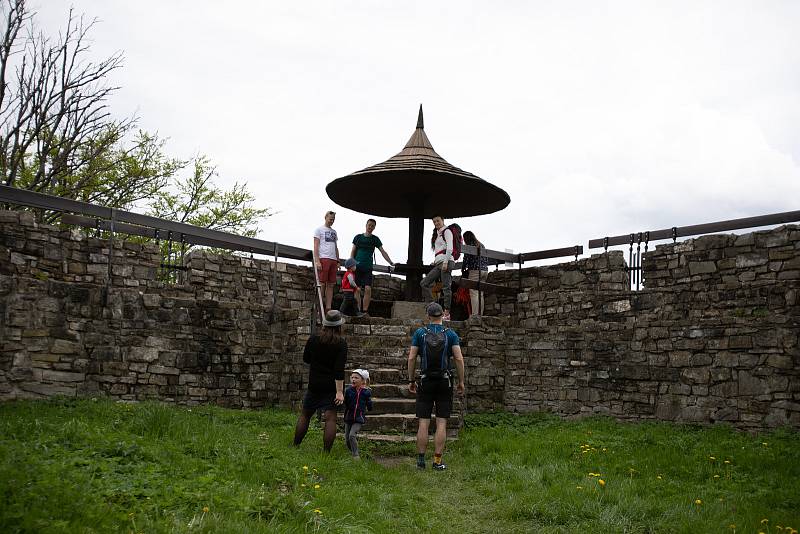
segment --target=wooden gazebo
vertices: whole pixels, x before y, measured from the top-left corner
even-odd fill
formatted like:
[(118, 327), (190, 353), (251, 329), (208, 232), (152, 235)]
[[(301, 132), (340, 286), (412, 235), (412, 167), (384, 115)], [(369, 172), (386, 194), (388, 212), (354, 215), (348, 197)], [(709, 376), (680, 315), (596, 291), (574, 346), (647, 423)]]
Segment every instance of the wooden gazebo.
[(406, 296), (409, 300), (418, 300), (422, 294), (419, 285), (424, 269), (422, 263), (424, 220), (438, 215), (448, 218), (488, 214), (504, 209), (510, 202), (510, 197), (504, 190), (472, 174), (452, 165), (435, 152), (424, 130), (423, 112), (420, 104), (418, 120), (415, 131), (401, 152), (383, 162), (334, 180), (327, 185), (326, 190), (330, 198), (339, 205), (369, 215), (394, 218), (401, 217), (409, 219), (408, 261), (403, 269), (407, 277)]

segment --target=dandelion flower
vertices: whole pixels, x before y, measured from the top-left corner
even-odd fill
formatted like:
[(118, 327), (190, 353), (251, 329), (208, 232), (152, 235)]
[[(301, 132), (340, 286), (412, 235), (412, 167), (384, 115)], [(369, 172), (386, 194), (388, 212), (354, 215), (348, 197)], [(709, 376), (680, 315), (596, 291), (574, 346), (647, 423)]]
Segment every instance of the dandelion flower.
[(604, 487), (606, 483), (605, 482), (603, 479), (598, 479), (598, 484), (602, 487)]
[(766, 447), (767, 445), (768, 447), (768, 442), (762, 442), (762, 445)]
[(302, 482), (301, 487), (306, 487), (306, 485), (307, 484), (303, 483)]
[(302, 468), (304, 471), (308, 471), (309, 470), (308, 466), (304, 465)]
[(133, 519), (134, 515), (135, 514), (131, 512), (131, 513), (128, 514), (129, 519)]
[(322, 511), (319, 509), (317, 508), (312, 511), (317, 514), (322, 515)]
[(718, 474), (716, 474), (712, 477), (716, 479), (719, 478), (720, 478)]
[(716, 459), (716, 457), (714, 456), (709, 456), (709, 458), (710, 460), (715, 461)]
[(315, 484), (314, 487), (314, 489), (319, 489), (320, 487), (320, 485), (319, 484)]
[(767, 518), (763, 518), (760, 522), (762, 525), (768, 523), (768, 519)]
[(693, 502), (697, 505), (702, 505), (702, 501), (701, 499), (697, 499)]
[(209, 512), (209, 507), (205, 506), (204, 506), (202, 510), (204, 514)]
[(657, 477), (655, 477), (659, 480), (662, 480), (662, 475), (657, 475)]
[(577, 484), (576, 489), (581, 490), (583, 489), (583, 486), (579, 485), (578, 486)]
[(725, 460), (724, 462), (725, 464), (729, 464), (731, 463), (730, 460)]
[(736, 527), (736, 525), (734, 524), (730, 524), (729, 527), (731, 529), (735, 529)]
[(602, 448), (602, 452), (606, 452), (608, 450), (605, 448), (606, 447)]

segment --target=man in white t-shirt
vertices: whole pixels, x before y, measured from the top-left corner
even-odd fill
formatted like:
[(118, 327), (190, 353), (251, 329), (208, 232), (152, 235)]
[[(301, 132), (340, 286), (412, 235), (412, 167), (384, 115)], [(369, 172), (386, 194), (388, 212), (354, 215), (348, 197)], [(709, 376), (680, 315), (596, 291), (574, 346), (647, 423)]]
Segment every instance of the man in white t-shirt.
[(314, 254), (315, 267), (319, 274), (319, 280), (325, 295), (325, 312), (332, 308), (333, 290), (335, 285), (339, 262), (338, 239), (337, 233), (332, 227), (335, 220), (335, 212), (329, 210), (325, 215), (325, 224), (315, 230), (314, 235), (313, 256)]

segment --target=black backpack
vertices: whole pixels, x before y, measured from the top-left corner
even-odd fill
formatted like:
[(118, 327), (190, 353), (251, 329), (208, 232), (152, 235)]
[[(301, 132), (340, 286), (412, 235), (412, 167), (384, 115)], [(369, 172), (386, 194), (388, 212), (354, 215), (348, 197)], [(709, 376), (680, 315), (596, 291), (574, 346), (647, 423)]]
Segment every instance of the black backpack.
[(434, 331), (425, 326), (425, 334), (423, 334), (423, 338), (421, 358), (421, 373), (424, 378), (441, 378), (449, 376), (449, 362), (448, 349), (449, 342), (447, 334), (449, 329), (445, 328), (441, 331)]

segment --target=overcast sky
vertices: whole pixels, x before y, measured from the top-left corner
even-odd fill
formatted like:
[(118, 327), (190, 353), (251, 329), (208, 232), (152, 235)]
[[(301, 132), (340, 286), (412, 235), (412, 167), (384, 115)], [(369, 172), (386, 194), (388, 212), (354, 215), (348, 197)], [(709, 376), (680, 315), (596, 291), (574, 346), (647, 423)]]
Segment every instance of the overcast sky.
[[(122, 50), (126, 63), (112, 81), (122, 86), (111, 105), (118, 116), (139, 115), (141, 128), (168, 138), (168, 153), (182, 157), (205, 153), (218, 165), (221, 186), (246, 181), (260, 205), (280, 212), (262, 222), (260, 238), (310, 248), (312, 232), (328, 209), (336, 210), (341, 254), (347, 254), (352, 236), (362, 230), (367, 216), (337, 207), (324, 192), (329, 181), (380, 162), (399, 152), (414, 131), (419, 103), (425, 107), (425, 129), (436, 151), (449, 162), (508, 191), (512, 204), (497, 214), (458, 220), (490, 248), (526, 252), (587, 243), (591, 238), (800, 209), (800, 1), (641, 2), (468, 1), (332, 2), (169, 0), (38, 0), (39, 23), (49, 33), (64, 25), (70, 5), (101, 22), (92, 30), (91, 54), (99, 59)], [(406, 261), (408, 220), (379, 218), (376, 232), (395, 261)], [(364, 194), (389, 194), (384, 186)]]

